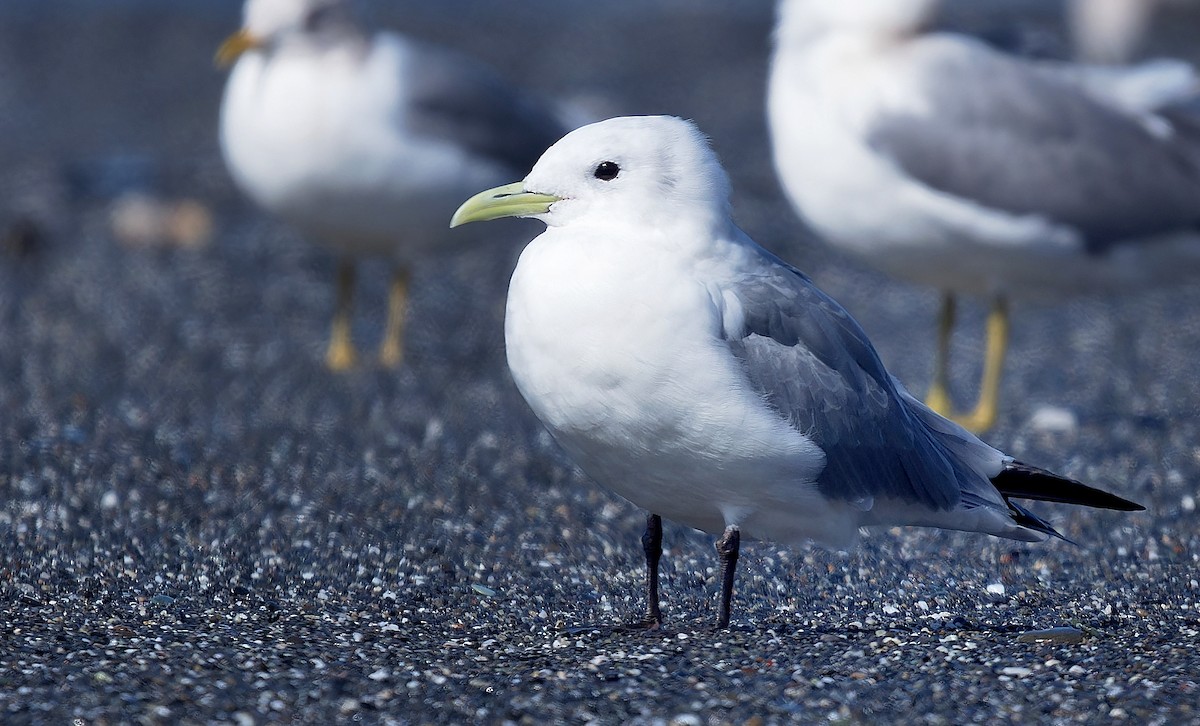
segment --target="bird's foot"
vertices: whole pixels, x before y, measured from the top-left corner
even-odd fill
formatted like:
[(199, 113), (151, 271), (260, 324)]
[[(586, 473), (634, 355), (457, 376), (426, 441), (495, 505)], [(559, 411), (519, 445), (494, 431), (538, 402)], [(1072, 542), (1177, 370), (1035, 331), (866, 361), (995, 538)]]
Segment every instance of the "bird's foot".
[(388, 369), (394, 369), (399, 367), (403, 360), (403, 347), (399, 340), (386, 340), (380, 348), (379, 353), (379, 361), (381, 366)]
[(982, 399), (970, 413), (956, 413), (950, 396), (944, 385), (934, 384), (926, 395), (925, 405), (940, 415), (954, 422), (973, 433), (981, 433), (993, 427), (998, 419), (998, 412), (996, 404)]
[(343, 342), (344, 343), (331, 342), (326, 354), (326, 365), (331, 371), (338, 372), (343, 372), (351, 369), (357, 364), (357, 355), (355, 349), (351, 344)]
[(953, 421), (969, 431), (976, 434), (984, 432), (994, 427), (998, 418), (998, 412), (995, 406), (990, 406), (982, 401), (971, 413), (947, 416)]
[(648, 616), (642, 618), (631, 622), (619, 624), (613, 628), (613, 632), (626, 633), (651, 632), (659, 630), (662, 626), (662, 621)]
[(948, 391), (944, 385), (935, 382), (930, 388), (925, 399), (925, 405), (935, 412), (945, 417), (949, 418), (953, 418), (953, 404)]

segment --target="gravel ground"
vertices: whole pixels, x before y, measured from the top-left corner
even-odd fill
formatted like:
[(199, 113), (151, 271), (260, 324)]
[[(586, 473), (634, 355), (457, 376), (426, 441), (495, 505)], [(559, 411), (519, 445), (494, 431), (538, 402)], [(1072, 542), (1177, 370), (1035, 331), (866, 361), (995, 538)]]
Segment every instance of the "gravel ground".
[[(590, 484), (564, 457), (523, 404), (503, 365), (502, 296), (525, 226), (488, 251), (430, 263), (418, 276), (406, 367), (331, 376), (320, 365), (332, 295), (332, 258), (251, 209), (229, 185), (216, 151), (214, 123), (222, 78), (209, 67), (212, 48), (238, 20), (235, 3), (14, 3), (0, 7), (0, 232), (28, 219), (40, 230), (0, 243), (0, 719), (7, 723), (234, 721), (764, 723), (786, 722), (1200, 722), (1200, 538), (1195, 499), (1200, 496), (1200, 292), (1195, 287), (1056, 306), (1018, 305), (1002, 424), (986, 438), (1012, 453), (1146, 503), (1148, 512), (1128, 515), (1039, 506), (1080, 548), (1057, 542), (1031, 546), (973, 535), (900, 529), (870, 533), (852, 554), (751, 543), (743, 548), (732, 629), (715, 632), (715, 558), (710, 537), (667, 523), (662, 631), (623, 629), (641, 610), (641, 512)], [(632, 13), (543, 0), (521, 4), (453, 3), (379, 13), (416, 34), (468, 49), (543, 92), (593, 114), (668, 112), (697, 118), (734, 174), (737, 214), (751, 235), (795, 261), (858, 315), (893, 371), (919, 391), (928, 383), (935, 295), (891, 282), (833, 255), (802, 235), (772, 176), (761, 111), (770, 4), (672, 3), (669, 10)], [(110, 216), (130, 189), (203, 203), (216, 227), (209, 244), (134, 244), (114, 234)], [(379, 337), (386, 270), (369, 268), (364, 279), (357, 336), (369, 346)], [(955, 341), (964, 360), (982, 346), (974, 328)], [(974, 370), (956, 382), (965, 398)]]

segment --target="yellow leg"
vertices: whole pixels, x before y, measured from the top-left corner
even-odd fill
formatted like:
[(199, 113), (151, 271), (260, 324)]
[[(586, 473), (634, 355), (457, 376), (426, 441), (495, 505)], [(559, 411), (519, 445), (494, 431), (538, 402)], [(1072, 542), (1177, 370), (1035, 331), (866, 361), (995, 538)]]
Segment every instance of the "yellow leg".
[(332, 324), (329, 344), (326, 355), (326, 364), (331, 370), (339, 372), (352, 368), (356, 362), (356, 355), (351, 336), (351, 319), (355, 277), (354, 263), (348, 260), (341, 260), (339, 267), (337, 280), (336, 307)]
[(388, 311), (384, 339), (381, 345), (379, 355), (381, 364), (388, 368), (399, 367), (403, 358), (403, 340), (407, 307), (408, 288), (410, 275), (406, 268), (398, 266), (393, 272), (389, 293)]
[(1007, 301), (1001, 296), (997, 296), (994, 300), (987, 320), (986, 331), (987, 338), (983, 374), (981, 382), (979, 399), (974, 410), (969, 414), (954, 419), (967, 430), (981, 432), (993, 427), (998, 417), (998, 407), (1000, 384), (1009, 335), (1009, 322)]
[(948, 373), (950, 349), (950, 341), (956, 317), (956, 303), (953, 293), (944, 293), (939, 318), (939, 325), (933, 379), (925, 400), (926, 405), (936, 412), (944, 416), (951, 416), (953, 407), (948, 385)]

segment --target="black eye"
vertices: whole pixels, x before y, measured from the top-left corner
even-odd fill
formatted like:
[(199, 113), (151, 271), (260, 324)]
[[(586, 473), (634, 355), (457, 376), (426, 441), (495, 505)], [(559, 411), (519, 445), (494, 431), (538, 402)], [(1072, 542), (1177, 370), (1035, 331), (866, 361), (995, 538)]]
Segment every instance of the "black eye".
[(620, 172), (619, 165), (611, 161), (604, 161), (597, 165), (594, 171), (594, 177), (602, 181), (610, 181), (617, 177)]

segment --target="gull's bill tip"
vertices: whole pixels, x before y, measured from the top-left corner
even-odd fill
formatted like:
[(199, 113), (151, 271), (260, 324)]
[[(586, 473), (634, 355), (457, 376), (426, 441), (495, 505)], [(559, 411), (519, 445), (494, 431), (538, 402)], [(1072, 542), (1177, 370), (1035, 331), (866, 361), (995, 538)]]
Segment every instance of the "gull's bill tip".
[(507, 217), (526, 217), (546, 213), (552, 204), (562, 199), (552, 195), (526, 192), (521, 181), (480, 192), (464, 202), (453, 215), (450, 224), (451, 229), (472, 222), (487, 221)]
[(261, 47), (262, 41), (244, 28), (229, 36), (219, 47), (214, 57), (214, 62), (217, 67), (222, 69), (230, 67), (241, 55), (250, 50)]

